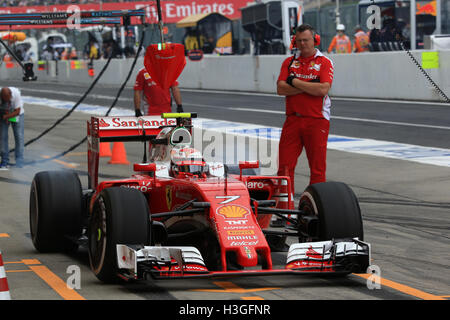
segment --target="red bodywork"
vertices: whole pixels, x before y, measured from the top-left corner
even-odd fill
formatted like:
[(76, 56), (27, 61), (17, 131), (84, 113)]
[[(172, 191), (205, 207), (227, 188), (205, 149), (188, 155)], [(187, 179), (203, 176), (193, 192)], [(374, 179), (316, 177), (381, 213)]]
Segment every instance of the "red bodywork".
[[(294, 209), (289, 177), (229, 175), (227, 179), (223, 177), (206, 177), (184, 176), (165, 178), (138, 172), (129, 179), (98, 182), (99, 143), (107, 141), (130, 141), (139, 140), (145, 132), (145, 136), (155, 136), (159, 133), (161, 125), (175, 125), (175, 119), (162, 119), (158, 116), (147, 116), (142, 118), (128, 117), (110, 117), (98, 118), (92, 117), (88, 125), (88, 154), (89, 188), (95, 190), (90, 203), (91, 209), (99, 193), (105, 188), (121, 186), (138, 189), (146, 195), (149, 200), (149, 207), (152, 214), (172, 211), (192, 199), (210, 203), (210, 207), (206, 210), (207, 214), (200, 218), (201, 222), (215, 231), (221, 250), (222, 270), (227, 270), (226, 261), (227, 252), (233, 251), (236, 253), (237, 263), (243, 267), (255, 267), (258, 263), (258, 254), (264, 260), (267, 269), (272, 269), (271, 251), (262, 230), (269, 226), (271, 218), (268, 214), (258, 215), (256, 207), (254, 211), (251, 206), (251, 193), (264, 194), (264, 200), (272, 199), (276, 200), (278, 208), (287, 209)], [(252, 164), (242, 163), (243, 168), (251, 168)], [(135, 170), (145, 168), (141, 165), (135, 164)]]

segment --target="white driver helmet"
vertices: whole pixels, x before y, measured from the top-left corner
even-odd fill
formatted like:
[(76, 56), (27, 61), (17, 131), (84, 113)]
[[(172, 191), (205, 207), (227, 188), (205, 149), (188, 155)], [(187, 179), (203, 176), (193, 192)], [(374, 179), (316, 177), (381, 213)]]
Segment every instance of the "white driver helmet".
[(203, 173), (206, 173), (210, 170), (203, 158), (201, 152), (193, 148), (189, 147), (174, 147), (171, 152), (171, 168), (174, 173), (182, 172), (195, 175), (199, 175)]

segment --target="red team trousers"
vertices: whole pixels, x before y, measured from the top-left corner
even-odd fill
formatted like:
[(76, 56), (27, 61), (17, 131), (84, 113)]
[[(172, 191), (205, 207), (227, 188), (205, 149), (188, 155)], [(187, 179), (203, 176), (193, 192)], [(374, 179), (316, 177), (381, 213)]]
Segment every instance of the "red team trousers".
[(290, 177), (292, 190), (294, 193), (294, 180), (295, 170), (299, 156), (301, 155), (303, 148), (305, 148), (306, 153), (310, 169), (310, 184), (325, 182), (327, 141), (329, 132), (330, 122), (324, 118), (303, 117), (295, 115), (287, 115), (281, 134), (279, 146), (279, 158), (278, 175), (287, 175)]

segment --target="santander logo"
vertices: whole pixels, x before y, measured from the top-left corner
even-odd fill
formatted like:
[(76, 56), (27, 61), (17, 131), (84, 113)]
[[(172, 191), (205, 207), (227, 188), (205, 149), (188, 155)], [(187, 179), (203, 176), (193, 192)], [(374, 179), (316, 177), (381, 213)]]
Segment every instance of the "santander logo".
[(99, 127), (103, 128), (108, 127), (111, 125), (107, 123), (104, 119), (100, 119), (99, 122)]
[(162, 119), (158, 116), (149, 116), (145, 117), (138, 117), (140, 118), (132, 117), (107, 117), (99, 119), (99, 125), (100, 129), (106, 130), (117, 129), (157, 129), (161, 126), (165, 126), (176, 125), (176, 120), (172, 119)]

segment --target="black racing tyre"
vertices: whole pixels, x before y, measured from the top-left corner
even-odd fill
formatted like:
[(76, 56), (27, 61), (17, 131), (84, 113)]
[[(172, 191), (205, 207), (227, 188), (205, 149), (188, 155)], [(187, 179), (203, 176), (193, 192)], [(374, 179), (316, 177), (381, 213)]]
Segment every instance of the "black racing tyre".
[[(227, 173), (230, 174), (240, 175), (240, 170), (239, 165), (231, 164), (225, 164), (226, 170), (227, 168)], [(242, 174), (244, 175), (251, 176), (255, 176), (260, 174), (260, 168), (250, 168), (246, 169), (243, 169)]]
[(69, 171), (46, 171), (37, 173), (34, 177), (31, 185), (29, 211), (31, 239), (35, 248), (40, 252), (52, 252), (75, 250), (78, 246), (70, 241), (69, 238), (81, 235), (82, 229), (82, 220), (83, 208), (82, 189), (80, 181), (76, 173)]
[(95, 201), (89, 220), (88, 233), (88, 248), (90, 264), (92, 270), (98, 279), (106, 283), (114, 283), (119, 280), (118, 275), (116, 244), (133, 245), (149, 245), (151, 237), (150, 230), (151, 223), (150, 218), (150, 212), (146, 198), (141, 191), (131, 188), (117, 187), (113, 187), (102, 190)]
[(345, 183), (337, 182), (325, 182), (308, 186), (301, 196), (298, 209), (319, 217), (318, 233), (319, 240), (323, 241), (327, 240), (358, 237), (362, 242), (363, 238), (363, 226), (359, 203), (354, 193)]

